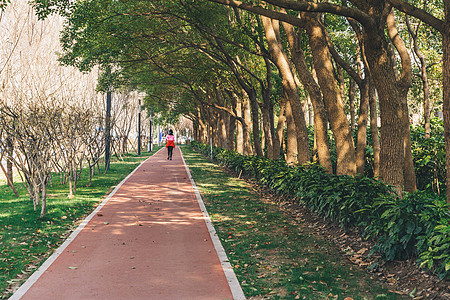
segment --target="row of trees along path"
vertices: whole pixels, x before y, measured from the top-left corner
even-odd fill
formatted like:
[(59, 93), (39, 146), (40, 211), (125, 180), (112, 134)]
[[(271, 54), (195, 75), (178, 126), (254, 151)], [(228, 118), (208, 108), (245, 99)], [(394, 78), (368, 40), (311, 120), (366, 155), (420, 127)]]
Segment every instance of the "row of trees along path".
[[(192, 119), (196, 139), (247, 154), (265, 155), (278, 160), (282, 148), (287, 162), (291, 164), (305, 164), (313, 160), (319, 161), (329, 173), (335, 171), (326, 128), (331, 129), (336, 147), (336, 173), (353, 176), (364, 173), (366, 166), (367, 132), (369, 119), (373, 153), (373, 175), (394, 186), (399, 194), (404, 190), (411, 192), (416, 191), (416, 178), (411, 150), (410, 109), (414, 101), (423, 101), (422, 113), (427, 136), (430, 135), (430, 90), (427, 68), (427, 58), (433, 61), (433, 76), (441, 82), (433, 83), (434, 103), (442, 99), (446, 153), (450, 156), (449, 39), (449, 1), (430, 1), (411, 3), (398, 0), (321, 2), (278, 0), (255, 2), (224, 0), (137, 2), (107, 1), (74, 3), (68, 0), (46, 1), (36, 0), (32, 2), (39, 17), (44, 18), (55, 12), (67, 18), (61, 36), (60, 61), (84, 71), (92, 70), (94, 66), (100, 66), (99, 91), (132, 88), (146, 93), (146, 105), (168, 120), (175, 120), (180, 114)], [(28, 183), (30, 196), (47, 184), (47, 176), (41, 176), (40, 183)], [(41, 157), (39, 169), (47, 175), (54, 166), (48, 163), (50, 157)], [(17, 137), (12, 146), (21, 142), (15, 129), (5, 133), (8, 138)], [(308, 123), (314, 126), (314, 146), (308, 139)], [(423, 90), (423, 99), (411, 90), (412, 85)], [(413, 81), (414, 73), (421, 77), (421, 85)], [(381, 122), (381, 132), (379, 136), (377, 101)], [(345, 99), (350, 109), (350, 123), (347, 117)], [(359, 108), (355, 107), (355, 95), (359, 95)], [(357, 128), (356, 144), (351, 133)], [(7, 6), (8, 1), (1, 0), (1, 7)], [(446, 181), (450, 186), (450, 171)], [(446, 190), (450, 203), (450, 189)], [(428, 47), (428, 58), (423, 54)], [(445, 161), (450, 169), (450, 158)]]
[[(278, 159), (280, 146), (284, 148), (288, 163), (303, 164), (316, 159), (331, 173), (332, 163), (326, 129), (331, 127), (336, 145), (337, 174), (356, 175), (364, 172), (369, 118), (374, 153), (373, 174), (394, 186), (399, 194), (404, 190), (412, 192), (417, 188), (411, 148), (409, 108), (419, 97), (417, 92), (411, 100), (411, 85), (423, 87), (423, 118), (428, 136), (431, 102), (427, 73), (427, 57), (433, 62), (433, 75), (442, 76), (442, 83), (435, 85), (436, 100), (442, 97), (447, 156), (450, 155), (449, 36), (449, 1), (366, 0), (362, 1), (297, 1), (287, 0), (245, 1), (226, 0), (135, 2), (109, 1), (74, 3), (68, 0), (46, 1), (34, 0), (34, 7), (42, 19), (55, 11), (68, 19), (62, 34), (61, 62), (86, 71), (99, 64), (105, 72), (99, 83), (117, 86), (133, 86), (146, 93), (149, 106), (169, 117), (182, 114), (192, 119), (196, 132), (196, 139), (235, 149), (242, 153), (262, 155)], [(314, 127), (314, 152), (308, 140), (307, 118)], [(348, 123), (344, 99), (349, 103), (351, 119)], [(379, 138), (377, 100), (381, 121), (381, 133)], [(352, 137), (352, 130), (358, 127), (356, 145)], [(355, 95), (359, 96), (359, 108), (354, 107)], [(422, 84), (413, 79), (413, 74), (420, 76)], [(450, 185), (450, 171), (446, 182)], [(450, 156), (446, 163), (450, 169)], [(429, 57), (423, 56), (426, 49)], [(439, 85), (443, 92), (440, 96)]]

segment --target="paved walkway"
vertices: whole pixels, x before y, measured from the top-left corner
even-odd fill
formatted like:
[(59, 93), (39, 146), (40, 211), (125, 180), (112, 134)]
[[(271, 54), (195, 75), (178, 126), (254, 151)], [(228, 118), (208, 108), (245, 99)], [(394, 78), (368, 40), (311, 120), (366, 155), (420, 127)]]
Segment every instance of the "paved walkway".
[[(178, 146), (174, 152), (173, 160), (167, 160), (166, 150), (162, 149), (144, 163), (128, 177), (109, 199), (103, 203), (73, 235), (66, 242), (10, 299), (159, 299), (243, 299), (243, 295), (231, 269), (226, 267), (227, 263), (217, 244), (211, 237), (203, 215), (193, 186), (184, 165)], [(224, 269), (218, 256), (222, 257)], [(219, 248), (219, 256), (214, 244)]]

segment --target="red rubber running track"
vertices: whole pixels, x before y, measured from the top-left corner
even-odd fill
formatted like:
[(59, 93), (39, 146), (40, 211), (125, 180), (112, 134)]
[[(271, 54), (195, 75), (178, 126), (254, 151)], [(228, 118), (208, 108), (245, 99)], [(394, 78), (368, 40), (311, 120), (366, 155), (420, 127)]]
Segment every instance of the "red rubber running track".
[[(76, 236), (68, 239), (59, 256), (55, 254), (47, 263), (49, 267), (43, 271), (39, 271), (22, 286), (11, 299), (183, 299), (233, 299), (232, 289), (226, 277), (203, 216), (192, 184), (184, 165), (178, 146), (174, 152), (173, 160), (167, 160), (166, 150), (162, 149), (146, 161), (129, 176), (100, 209), (92, 214), (90, 219)], [(233, 290), (235, 300), (244, 298), (239, 286), (238, 291)]]

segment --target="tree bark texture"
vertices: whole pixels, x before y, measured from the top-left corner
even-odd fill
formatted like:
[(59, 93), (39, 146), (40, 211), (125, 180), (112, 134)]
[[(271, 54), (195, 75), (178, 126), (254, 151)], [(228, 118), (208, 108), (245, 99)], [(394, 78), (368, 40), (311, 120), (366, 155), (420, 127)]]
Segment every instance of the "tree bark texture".
[(263, 152), (262, 150), (260, 136), (259, 107), (259, 103), (258, 103), (256, 91), (253, 89), (250, 90), (252, 91), (248, 94), (249, 98), (251, 112), (252, 122), (252, 130), (253, 144), (256, 155), (261, 156), (263, 156)]
[(337, 78), (339, 84), (339, 88), (341, 95), (341, 99), (345, 99), (345, 80), (343, 71), (342, 67), (338, 64), (336, 64)]
[(404, 149), (404, 189), (408, 192), (413, 193), (416, 189), (416, 179), (411, 147), (411, 139), (409, 115), (407, 100), (408, 93), (412, 80), (412, 69), (410, 56), (407, 48), (399, 34), (395, 22), (394, 11), (393, 8), (387, 17), (386, 22), (389, 36), (400, 57), (402, 69), (399, 75), (396, 83), (400, 93), (401, 99), (400, 97), (403, 112), (402, 116), (403, 116), (402, 122), (404, 137), (403, 135)]
[(313, 110), (309, 94), (308, 97), (308, 124), (309, 126), (313, 126), (314, 125), (313, 116)]
[(377, 106), (376, 91), (373, 83), (370, 79), (369, 84), (369, 94), (370, 116), (370, 126), (372, 139), (373, 155), (374, 159), (373, 172), (374, 178), (378, 179), (380, 170), (380, 150), (381, 150), (379, 133), (378, 128), (378, 117)]
[(106, 112), (105, 125), (105, 174), (109, 169), (110, 165), (111, 149), (111, 135), (110, 131), (111, 129), (111, 104), (112, 98), (111, 91), (108, 91), (107, 94)]
[(348, 122), (340, 92), (334, 77), (332, 61), (327, 41), (326, 36), (316, 14), (305, 13), (301, 13), (309, 39), (315, 68), (317, 73), (318, 81), (322, 92), (325, 105), (328, 112), (328, 116), (333, 133), (335, 138), (337, 155), (337, 168), (336, 173), (339, 175), (356, 175), (356, 159), (354, 143)]
[(264, 104), (261, 109), (262, 113), (263, 125), (263, 129), (265, 145), (267, 148), (267, 157), (271, 159), (273, 159), (273, 138), (272, 133), (270, 127), (270, 123), (269, 108)]
[(13, 164), (13, 160), (14, 146), (13, 141), (9, 135), (6, 140), (6, 174), (8, 185), (13, 188), (14, 188)]
[(228, 134), (227, 127), (227, 123), (226, 119), (227, 115), (225, 112), (221, 111), (218, 115), (220, 120), (219, 125), (220, 123), (220, 129), (219, 133), (220, 139), (220, 144), (222, 148), (228, 149), (228, 143), (227, 132)]
[(296, 129), (290, 101), (286, 101), (285, 111), (287, 128), (286, 135), (287, 139), (286, 146), (286, 163), (289, 165), (293, 165), (297, 164), (297, 158), (298, 154), (297, 147), (298, 145), (296, 135)]
[(228, 118), (227, 125), (228, 123), (227, 131), (228, 129), (227, 136), (227, 149), (234, 151), (235, 149), (235, 140), (236, 122), (238, 122), (236, 119), (236, 118), (230, 115)]
[[(238, 153), (243, 154), (244, 152), (244, 136), (243, 125), (239, 122), (237, 122), (236, 127), (236, 150)], [(244, 117), (242, 113), (242, 103), (239, 101), (237, 101), (236, 106), (236, 114), (239, 116), (243, 118)]]
[(265, 140), (265, 144), (267, 148), (267, 158), (273, 159), (274, 153), (273, 155), (274, 132), (273, 105), (271, 99), (272, 84), (271, 81), (271, 63), (268, 58), (264, 58), (265, 63), (267, 72), (266, 78), (267, 86), (262, 85), (261, 91), (263, 102), (261, 106), (262, 117), (263, 123), (263, 129)]
[(282, 96), (279, 102), (280, 108), (277, 125), (274, 143), (274, 159), (279, 159), (281, 154), (281, 151), (284, 140), (284, 130), (286, 122), (285, 112), (286, 102), (286, 98)]
[(253, 125), (252, 121), (250, 105), (248, 99), (244, 99), (243, 103), (242, 104), (242, 111), (245, 121), (246, 125), (243, 129), (244, 139), (244, 154), (247, 155), (253, 155), (253, 151), (251, 143), (251, 139), (252, 125)]
[(360, 105), (358, 121), (357, 142), (356, 152), (356, 156), (357, 174), (364, 174), (365, 168), (365, 156), (367, 141), (367, 128), (369, 109), (369, 85), (368, 81), (364, 81), (361, 85)]
[[(371, 70), (372, 77), (377, 89), (379, 99), (381, 123), (380, 179), (394, 186), (398, 194), (401, 195), (404, 185), (404, 178), (403, 174), (404, 166), (404, 136), (405, 132), (402, 120), (404, 120), (405, 114), (402, 104), (402, 96), (397, 85), (397, 79), (394, 70), (394, 64), (390, 57), (388, 50), (388, 45), (384, 33), (384, 24), (364, 29), (364, 39), (367, 59)], [(374, 14), (382, 14), (384, 6), (382, 5), (372, 12)], [(378, 20), (381, 16), (377, 15), (373, 17)]]
[(350, 115), (350, 122), (351, 130), (353, 131), (355, 128), (356, 121), (355, 106), (355, 91), (356, 85), (354, 81), (355, 80), (350, 79), (349, 85), (348, 96), (349, 107)]

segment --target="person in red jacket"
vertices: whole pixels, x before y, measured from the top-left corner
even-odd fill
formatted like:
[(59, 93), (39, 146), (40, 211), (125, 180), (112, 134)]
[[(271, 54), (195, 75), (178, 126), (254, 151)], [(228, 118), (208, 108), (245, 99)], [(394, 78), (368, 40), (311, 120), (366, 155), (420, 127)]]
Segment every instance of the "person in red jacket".
[(172, 129), (170, 129), (168, 134), (166, 137), (166, 147), (168, 150), (168, 158), (166, 159), (170, 160), (168, 159), (172, 160), (173, 150), (175, 147), (175, 137), (173, 134), (173, 133)]

